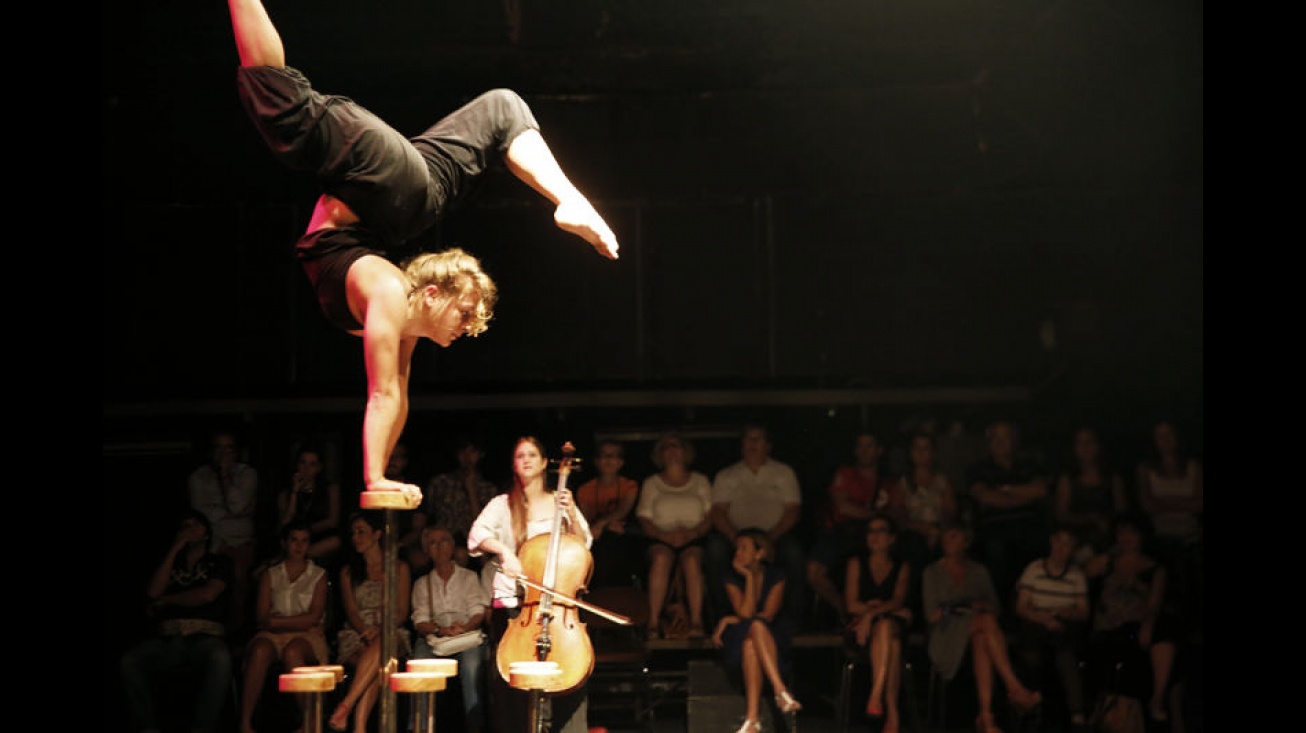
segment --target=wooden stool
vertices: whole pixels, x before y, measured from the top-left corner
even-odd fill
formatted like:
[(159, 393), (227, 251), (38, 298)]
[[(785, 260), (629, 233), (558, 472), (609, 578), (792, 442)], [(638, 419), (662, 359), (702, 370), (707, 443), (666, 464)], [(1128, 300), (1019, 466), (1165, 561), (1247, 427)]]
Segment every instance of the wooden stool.
[(390, 509), (399, 510), (411, 510), (420, 505), (420, 499), (415, 503), (411, 503), (402, 491), (363, 491), (360, 495), (360, 508), (368, 510)]
[[(413, 693), (421, 696), (415, 699), (418, 704), (413, 706), (414, 720), (413, 733), (435, 733), (435, 695), (438, 691), (446, 689), (448, 675), (441, 672), (395, 672), (389, 676), (390, 689), (396, 693)], [(418, 709), (424, 709), (426, 715), (418, 716)]]
[(305, 730), (309, 733), (321, 733), (323, 729), (322, 712), (323, 694), (333, 690), (343, 675), (343, 667), (338, 676), (334, 669), (327, 668), (316, 671), (297, 671), (315, 669), (308, 667), (297, 667), (295, 671), (279, 675), (279, 691), (303, 694), (308, 703), (305, 707)]
[(529, 691), (530, 697), (529, 709), (530, 713), (529, 731), (536, 733), (543, 733), (543, 717), (544, 693), (563, 672), (557, 662), (547, 661), (520, 661), (509, 663), (509, 683), (513, 688)]
[(458, 672), (458, 660), (454, 658), (435, 658), (431, 659), (409, 659), (406, 664), (406, 672), (422, 672), (442, 675), (448, 677), (455, 676)]
[[(450, 658), (441, 658), (437, 659), (409, 659), (406, 664), (406, 672), (442, 675), (447, 678), (458, 674), (458, 660)], [(435, 723), (434, 718), (435, 712), (433, 699), (428, 702), (428, 696), (422, 695), (416, 699), (417, 704), (413, 708), (414, 731), (418, 730), (418, 722), (425, 720), (426, 730), (435, 731)]]

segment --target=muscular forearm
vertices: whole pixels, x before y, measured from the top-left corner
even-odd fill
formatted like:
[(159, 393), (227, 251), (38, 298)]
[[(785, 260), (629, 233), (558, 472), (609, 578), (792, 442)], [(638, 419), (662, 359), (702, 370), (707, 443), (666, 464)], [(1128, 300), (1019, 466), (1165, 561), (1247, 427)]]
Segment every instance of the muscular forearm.
[(401, 399), (397, 391), (375, 392), (370, 395), (365, 413), (363, 431), (363, 469), (365, 486), (369, 486), (383, 480), (389, 450), (393, 444), (392, 437), (402, 432), (404, 413)]

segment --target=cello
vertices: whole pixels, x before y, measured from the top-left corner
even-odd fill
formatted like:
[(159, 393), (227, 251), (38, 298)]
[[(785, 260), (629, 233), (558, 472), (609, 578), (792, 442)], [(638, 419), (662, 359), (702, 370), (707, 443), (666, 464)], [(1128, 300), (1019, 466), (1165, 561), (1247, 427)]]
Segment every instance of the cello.
[[(516, 579), (525, 589), (518, 616), (510, 621), (499, 642), (496, 654), (498, 672), (505, 681), (511, 681), (510, 666), (517, 662), (556, 662), (562, 672), (550, 680), (542, 691), (549, 693), (565, 693), (577, 689), (587, 680), (594, 668), (594, 653), (586, 625), (580, 618), (579, 611), (583, 608), (611, 618), (615, 616), (576, 599), (577, 592), (585, 590), (593, 570), (593, 560), (583, 540), (571, 533), (562, 532), (564, 513), (556, 504), (551, 533), (534, 536), (522, 544), (518, 552), (523, 574)], [(565, 489), (574, 458), (574, 446), (569, 442), (563, 445), (563, 456), (559, 461), (557, 490)], [(629, 619), (617, 616), (617, 623), (629, 623)]]

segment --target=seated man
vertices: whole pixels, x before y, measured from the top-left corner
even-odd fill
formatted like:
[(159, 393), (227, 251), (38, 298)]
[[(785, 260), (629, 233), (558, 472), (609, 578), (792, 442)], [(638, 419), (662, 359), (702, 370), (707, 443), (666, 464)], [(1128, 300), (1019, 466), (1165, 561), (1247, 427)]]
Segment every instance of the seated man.
[(768, 428), (758, 423), (744, 424), (740, 441), (741, 460), (720, 470), (713, 481), (711, 516), (714, 529), (706, 538), (705, 558), (711, 607), (717, 615), (727, 615), (730, 605), (724, 593), (725, 578), (733, 559), (735, 538), (740, 530), (750, 527), (760, 528), (769, 535), (774, 546), (772, 561), (785, 572), (784, 619), (795, 627), (802, 618), (806, 586), (806, 554), (797, 530), (801, 509), (801, 489), (793, 467), (771, 458), (772, 444)]
[(153, 684), (156, 675), (186, 668), (193, 670), (197, 677), (191, 729), (205, 733), (217, 732), (224, 700), (232, 680), (232, 659), (226, 635), (229, 622), (229, 598), (233, 572), (231, 558), (210, 552), (211, 526), (207, 517), (199, 511), (188, 510), (183, 515), (174, 538), (146, 586), (147, 613), (157, 624), (155, 633), (127, 650), (120, 660), (121, 673), (127, 696), (132, 731), (158, 731), (160, 724)]

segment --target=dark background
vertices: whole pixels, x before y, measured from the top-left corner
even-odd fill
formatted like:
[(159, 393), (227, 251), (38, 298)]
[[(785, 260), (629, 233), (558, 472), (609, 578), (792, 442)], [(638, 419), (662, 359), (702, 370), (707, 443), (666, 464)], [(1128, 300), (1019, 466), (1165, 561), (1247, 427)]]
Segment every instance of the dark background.
[[(993, 2), (601, 1), (523, 4), (520, 39), (512, 43), (499, 2), (296, 2), (272, 0), (267, 5), (285, 40), (288, 58), (322, 89), (352, 96), (410, 135), (473, 96), (496, 85), (514, 88), (530, 102), (564, 167), (607, 217), (622, 241), (622, 259), (612, 264), (553, 227), (547, 202), (506, 174), (485, 181), (479, 196), (414, 246), (461, 244), (476, 253), (503, 289), (498, 316), (485, 336), (448, 350), (420, 349), (413, 392), (626, 386), (873, 387), (1039, 385), (1052, 364), (1072, 367), (1080, 386), (1122, 398), (1200, 399), (1202, 376), (1202, 5), (1190, 2)], [(224, 3), (150, 3), (114, 10), (104, 20), (104, 116), (108, 301), (103, 316), (105, 403), (358, 394), (363, 372), (358, 342), (324, 323), (289, 252), (316, 198), (312, 181), (276, 165), (239, 108), (234, 83), (236, 56)], [(1055, 331), (1054, 350), (1039, 341), (1044, 323)]]

